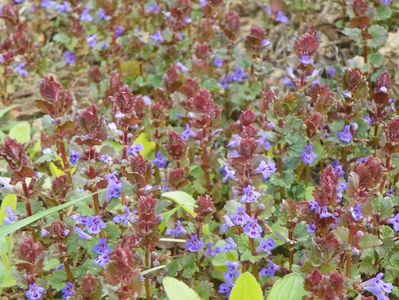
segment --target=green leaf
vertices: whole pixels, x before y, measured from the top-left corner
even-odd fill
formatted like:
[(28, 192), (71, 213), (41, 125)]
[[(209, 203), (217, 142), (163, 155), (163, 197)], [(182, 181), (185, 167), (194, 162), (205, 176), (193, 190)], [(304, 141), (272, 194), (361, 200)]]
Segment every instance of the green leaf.
[(200, 298), (196, 292), (190, 288), (183, 282), (171, 277), (165, 277), (163, 281), (163, 286), (167, 295), (170, 300), (200, 300)]
[(25, 122), (21, 122), (17, 123), (14, 127), (12, 127), (9, 133), (9, 136), (17, 141), (17, 142), (22, 143), (28, 143), (30, 140), (31, 129), (29, 123), (24, 121)]
[(20, 105), (15, 104), (13, 105), (11, 105), (4, 108), (0, 109), (0, 118), (2, 118), (2, 117), (13, 109), (19, 106)]
[(166, 228), (169, 221), (172, 216), (178, 211), (179, 207), (176, 207), (171, 210), (165, 211), (167, 212), (162, 213), (162, 222), (160, 223), (158, 228), (159, 228), (160, 233), (164, 233), (163, 232)]
[(368, 55), (368, 60), (373, 66), (377, 68), (381, 66), (383, 62), (383, 56), (381, 54), (377, 53), (373, 53)]
[(390, 18), (392, 13), (392, 12), (389, 6), (380, 5), (376, 10), (376, 20), (385, 20)]
[(92, 197), (92, 195), (93, 195), (101, 192), (105, 190), (101, 190), (91, 194), (75, 199), (71, 200), (63, 204), (47, 209), (29, 217), (23, 219), (15, 222), (11, 224), (4, 226), (3, 225), (0, 229), (0, 239), (32, 223), (49, 215), (69, 207), (80, 202), (88, 199)]
[(61, 264), (59, 260), (56, 258), (52, 258), (44, 260), (44, 265), (43, 269), (44, 271), (48, 271), (52, 270), (56, 268)]
[(0, 211), (0, 225), (3, 225), (6, 214), (5, 210), (8, 206), (9, 207), (13, 210), (16, 210), (17, 198), (16, 194), (9, 194), (5, 196), (2, 201)]
[(231, 292), (229, 300), (263, 300), (263, 296), (261, 288), (255, 277), (249, 272), (244, 272), (246, 273), (241, 274), (235, 283)]
[(387, 37), (387, 32), (385, 28), (379, 25), (373, 25), (369, 27), (368, 32), (370, 33), (371, 37), (372, 38), (368, 41), (368, 45), (373, 48), (376, 48), (385, 44)]
[(296, 273), (291, 273), (276, 281), (271, 290), (266, 300), (301, 300), (306, 293), (304, 289), (304, 279), (300, 274)]
[(179, 206), (181, 207), (187, 212), (195, 218), (195, 214), (194, 209), (196, 207), (196, 203), (193, 197), (185, 192), (179, 191), (173, 191), (171, 192), (166, 192), (161, 195), (163, 197), (169, 200), (174, 202)]
[(376, 236), (372, 234), (368, 233), (365, 233), (361, 238), (359, 242), (359, 244), (362, 249), (375, 247), (382, 244), (382, 241)]
[(54, 35), (53, 40), (62, 44), (67, 45), (69, 44), (70, 40), (70, 38), (64, 33), (58, 33)]

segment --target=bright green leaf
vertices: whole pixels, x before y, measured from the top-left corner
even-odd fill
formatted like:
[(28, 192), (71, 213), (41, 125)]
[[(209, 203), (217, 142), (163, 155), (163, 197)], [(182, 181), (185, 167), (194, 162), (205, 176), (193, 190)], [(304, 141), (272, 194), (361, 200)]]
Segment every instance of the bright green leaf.
[(52, 177), (56, 178), (61, 176), (64, 175), (64, 171), (63, 171), (56, 166), (53, 162), (50, 162), (49, 165), (49, 167)]
[(27, 122), (20, 122), (10, 129), (9, 136), (17, 141), (17, 142), (22, 143), (27, 143), (30, 141), (30, 137), (31, 131), (30, 124)]
[(169, 299), (170, 300), (200, 300), (200, 298), (196, 292), (190, 288), (183, 282), (171, 277), (165, 277), (163, 281), (163, 286)]
[(263, 296), (261, 288), (255, 277), (249, 272), (244, 272), (246, 273), (242, 273), (235, 283), (230, 296), (229, 300), (263, 300)]
[(306, 293), (304, 289), (304, 279), (300, 274), (296, 273), (291, 273), (276, 281), (271, 290), (266, 300), (301, 300)]
[(194, 208), (196, 207), (196, 203), (193, 197), (185, 192), (179, 191), (173, 191), (169, 192), (164, 192), (161, 196), (169, 200), (174, 202), (181, 207), (187, 212), (194, 217), (195, 215)]

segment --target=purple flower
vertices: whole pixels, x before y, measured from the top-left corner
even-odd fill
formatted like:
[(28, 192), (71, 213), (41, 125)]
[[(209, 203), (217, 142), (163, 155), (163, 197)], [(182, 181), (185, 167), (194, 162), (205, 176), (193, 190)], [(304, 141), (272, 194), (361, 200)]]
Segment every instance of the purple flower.
[(97, 244), (93, 247), (93, 252), (97, 254), (109, 254), (113, 251), (112, 250), (108, 245), (107, 240), (106, 238), (99, 238), (99, 240)]
[(263, 148), (266, 152), (267, 151), (274, 145), (268, 141), (268, 137), (267, 133), (263, 132), (264, 133), (261, 133), (259, 138), (257, 140), (258, 146)]
[(227, 145), (228, 148), (235, 148), (240, 146), (241, 142), (241, 137), (237, 134), (233, 134), (231, 138), (231, 139)]
[(301, 63), (305, 65), (313, 65), (313, 61), (311, 57), (306, 55), (305, 55), (303, 56), (302, 56), (299, 58)]
[(183, 73), (187, 73), (188, 72), (188, 68), (184, 66), (181, 62), (177, 62), (176, 65), (176, 66), (179, 70), (179, 71)]
[(235, 171), (235, 170), (231, 168), (227, 165), (223, 165), (221, 169), (221, 171), (223, 178), (223, 182), (225, 182), (231, 179), (232, 180), (236, 180)]
[(387, 6), (391, 4), (392, 0), (379, 0), (380, 4), (384, 6)]
[(21, 62), (23, 63), (20, 63), (16, 65), (14, 65), (13, 69), (16, 74), (23, 78), (27, 77), (29, 74), (27, 70), (25, 68), (25, 63)]
[(30, 284), (29, 287), (28, 291), (26, 291), (25, 295), (28, 300), (36, 300), (40, 299), (44, 296), (45, 292), (45, 289), (42, 287), (37, 286), (36, 283), (32, 283), (34, 284)]
[(92, 239), (92, 236), (86, 233), (80, 228), (78, 227), (74, 227), (74, 232), (78, 234), (78, 238), (82, 240), (88, 240)]
[(234, 241), (230, 236), (229, 238), (227, 238), (225, 242), (226, 242), (226, 243), (222, 245), (220, 251), (223, 252), (229, 252), (236, 249), (237, 247), (236, 243)]
[(124, 31), (124, 28), (121, 26), (116, 26), (114, 30), (115, 37), (117, 38), (121, 37)]
[(388, 219), (388, 223), (392, 225), (393, 225), (395, 232), (399, 232), (399, 213), (398, 213), (392, 218)]
[(62, 299), (65, 300), (69, 298), (70, 297), (74, 296), (74, 292), (75, 293), (73, 284), (71, 282), (67, 282), (64, 288), (61, 290), (62, 294)]
[(266, 39), (264, 39), (263, 41), (262, 39), (261, 46), (263, 48), (265, 48), (270, 45), (270, 40)]
[(220, 233), (222, 234), (226, 233), (228, 229), (234, 226), (234, 225), (229, 216), (225, 215), (223, 217), (225, 223), (220, 226)]
[(238, 207), (237, 211), (231, 216), (231, 219), (234, 224), (238, 226), (243, 226), (248, 223), (251, 219), (247, 213), (246, 213), (244, 208), (242, 207)]
[(327, 218), (334, 218), (334, 215), (333, 214), (328, 212), (328, 207), (326, 206), (324, 207), (322, 207), (319, 216), (320, 219)]
[(76, 57), (75, 53), (68, 51), (67, 50), (64, 54), (64, 58), (67, 65), (75, 65), (76, 61)]
[(143, 147), (141, 144), (135, 144), (133, 145), (128, 147), (127, 150), (127, 155), (131, 155), (135, 157), (137, 157), (144, 148)]
[(303, 163), (306, 165), (311, 165), (313, 162), (317, 157), (317, 155), (313, 152), (313, 148), (311, 144), (308, 144), (305, 148), (301, 154), (301, 158)]
[(53, 8), (54, 5), (53, 1), (49, 0), (42, 0), (41, 3), (41, 7), (45, 9), (49, 9)]
[(113, 218), (113, 222), (116, 224), (123, 224), (128, 225), (128, 224), (130, 217), (130, 211), (128, 207), (126, 205), (125, 210), (125, 214), (119, 215), (114, 216)]
[(285, 12), (278, 10), (276, 16), (276, 20), (277, 22), (285, 24), (289, 22), (289, 21), (288, 17), (283, 13)]
[(97, 35), (95, 34), (91, 34), (93, 35), (88, 35), (86, 38), (86, 40), (90, 48), (94, 48), (96, 46), (97, 42)]
[(176, 223), (175, 228), (171, 229), (167, 229), (166, 231), (166, 235), (169, 235), (174, 237), (177, 238), (187, 233), (185, 229), (183, 227), (180, 220), (179, 219)]
[(72, 150), (70, 150), (69, 157), (69, 159), (71, 166), (75, 166), (80, 159), (80, 153), (76, 151)]
[(268, 260), (268, 264), (266, 268), (262, 268), (259, 273), (261, 277), (273, 277), (275, 274), (277, 270), (279, 270), (280, 267), (272, 262), (271, 260)]
[(205, 256), (210, 257), (214, 257), (217, 253), (216, 254), (216, 250), (213, 249), (213, 244), (211, 241), (209, 244), (208, 242), (207, 248), (205, 252)]
[(109, 255), (107, 254), (100, 254), (95, 258), (94, 263), (100, 267), (103, 267), (109, 262), (110, 258), (109, 260)]
[(91, 17), (89, 8), (85, 8), (82, 13), (80, 17), (80, 20), (84, 22), (92, 22), (93, 20), (93, 18)]
[(25, 1), (23, 0), (13, 0), (13, 3), (16, 4), (21, 4)]
[(349, 144), (352, 140), (353, 138), (350, 129), (351, 128), (350, 125), (345, 125), (343, 130), (337, 133), (337, 136), (340, 141), (344, 143)]
[(71, 6), (69, 2), (67, 1), (65, 1), (61, 4), (56, 4), (55, 7), (54, 7), (57, 12), (61, 14), (70, 12), (71, 10)]
[(163, 152), (158, 151), (153, 161), (153, 162), (157, 167), (158, 168), (165, 168), (167, 166), (168, 162), (165, 157), (162, 153)]
[(262, 229), (260, 225), (258, 224), (256, 219), (251, 219), (244, 227), (243, 229), (245, 234), (247, 234), (249, 237), (254, 239), (259, 238), (261, 237)]
[(233, 285), (230, 285), (226, 283), (222, 283), (219, 287), (218, 292), (220, 294), (226, 294), (226, 298), (228, 299), (232, 289)]
[(309, 224), (307, 229), (308, 233), (313, 234), (315, 233), (316, 229), (316, 225), (314, 224)]
[(355, 206), (350, 208), (350, 210), (352, 217), (356, 222), (360, 220), (363, 216), (362, 215), (362, 209), (361, 205), (357, 204)]
[(107, 164), (112, 162), (113, 159), (111, 159), (113, 158), (107, 155), (101, 155), (99, 158), (100, 161), (104, 163), (108, 163)]
[(333, 161), (332, 165), (334, 169), (334, 171), (338, 176), (342, 178), (343, 176), (344, 178), (345, 173), (341, 164), (336, 160), (334, 161)]
[(164, 40), (161, 32), (159, 31), (158, 31), (152, 35), (150, 36), (152, 37), (150, 37), (152, 41), (153, 41), (155, 45), (161, 45)]
[(243, 194), (240, 201), (242, 202), (240, 203), (251, 203), (255, 202), (259, 197), (260, 199), (261, 194), (253, 189), (251, 185), (248, 185), (248, 186), (242, 189)]
[(314, 200), (313, 200), (309, 202), (309, 207), (311, 212), (315, 213), (319, 213), (320, 211), (320, 206), (318, 202)]
[(384, 193), (384, 197), (391, 197), (395, 195), (395, 192), (393, 188), (392, 187), (390, 188)]
[(270, 238), (266, 240), (263, 239), (261, 240), (260, 241), (259, 245), (256, 251), (258, 252), (256, 253), (261, 253), (263, 252), (269, 254), (271, 254), (271, 249), (272, 251), (275, 247), (276, 246), (274, 240)]
[(101, 230), (106, 228), (106, 224), (102, 221), (100, 216), (96, 215), (98, 216), (90, 216), (86, 225), (87, 232), (90, 234), (98, 234), (102, 231)]
[(51, 235), (49, 231), (43, 228), (42, 227), (41, 232), (40, 234), (41, 238), (46, 238), (50, 236)]
[(180, 135), (180, 137), (181, 137), (183, 141), (187, 142), (190, 138), (195, 137), (195, 132), (192, 130), (191, 129), (188, 123), (187, 123), (184, 130)]
[(219, 57), (215, 56), (213, 59), (213, 64), (216, 68), (220, 69), (223, 65), (223, 59)]
[(158, 14), (160, 12), (160, 8), (159, 7), (156, 3), (151, 3), (153, 4), (147, 4), (145, 8), (145, 12), (149, 14)]
[(242, 82), (246, 79), (248, 78), (248, 74), (241, 68), (240, 67), (236, 67), (232, 76), (232, 80), (235, 82)]
[(269, 177), (277, 171), (276, 166), (273, 160), (269, 159), (267, 162), (263, 161), (259, 164), (259, 167), (254, 171), (258, 174), (262, 174), (263, 180), (263, 182), (266, 182), (269, 178)]
[(105, 176), (106, 181), (107, 179), (108, 184), (106, 192), (108, 192), (106, 194), (105, 201), (107, 202), (111, 200), (112, 199), (117, 199), (121, 197), (122, 186), (122, 182), (118, 179), (114, 173), (112, 173)]
[(385, 283), (385, 282), (381, 280), (384, 275), (383, 273), (379, 273), (376, 277), (368, 280), (362, 283), (362, 285), (363, 289), (371, 293), (377, 297), (377, 300), (388, 300), (390, 299), (386, 296), (386, 292), (388, 294), (392, 292), (393, 286), (391, 283)]
[(4, 224), (8, 225), (16, 221), (17, 219), (12, 210), (10, 206), (6, 206), (5, 211), (7, 215), (7, 216), (4, 217)]
[(232, 286), (234, 282), (234, 278), (235, 280), (239, 275), (239, 270), (238, 272), (239, 264), (240, 263), (236, 262), (227, 261), (226, 265), (227, 267), (227, 272), (225, 272), (224, 276), (225, 282)]
[(106, 15), (106, 13), (104, 9), (102, 8), (100, 8), (97, 12), (97, 16), (99, 20), (105, 21), (110, 19), (110, 17)]
[(236, 158), (240, 157), (240, 155), (237, 150), (234, 150), (229, 153), (229, 158)]
[(204, 243), (200, 240), (198, 238), (196, 234), (192, 234), (194, 235), (191, 235), (189, 240), (187, 241), (185, 246), (188, 251), (191, 252), (199, 252), (203, 247), (204, 249)]
[(333, 67), (331, 67), (326, 70), (327, 76), (331, 78), (334, 77), (335, 77), (336, 73), (336, 69)]

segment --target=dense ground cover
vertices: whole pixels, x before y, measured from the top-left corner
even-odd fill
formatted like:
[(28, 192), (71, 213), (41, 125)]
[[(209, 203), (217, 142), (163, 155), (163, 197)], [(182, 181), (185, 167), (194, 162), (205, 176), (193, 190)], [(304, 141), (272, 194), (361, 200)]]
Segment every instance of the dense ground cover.
[(398, 174), (399, 130), (397, 73), (399, 50), (399, 5), (393, 0), (314, 1), (306, 0), (234, 1), (212, 0), (93, 0), (87, 1), (15, 0), (4, 3), (0, 9), (0, 71), (1, 75), (0, 142), (1, 201), (0, 218), (0, 290), (5, 299), (235, 299), (243, 300), (346, 299), (399, 299), (399, 217)]

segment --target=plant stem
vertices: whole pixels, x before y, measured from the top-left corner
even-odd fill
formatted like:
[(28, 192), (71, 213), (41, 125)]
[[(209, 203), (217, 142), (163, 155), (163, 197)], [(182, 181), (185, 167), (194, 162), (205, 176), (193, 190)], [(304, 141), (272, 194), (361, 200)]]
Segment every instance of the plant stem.
[(30, 201), (30, 194), (27, 186), (25, 180), (23, 180), (22, 183), (22, 185), (25, 197), (26, 197), (25, 204), (26, 209), (28, 216), (32, 216), (32, 211)]

